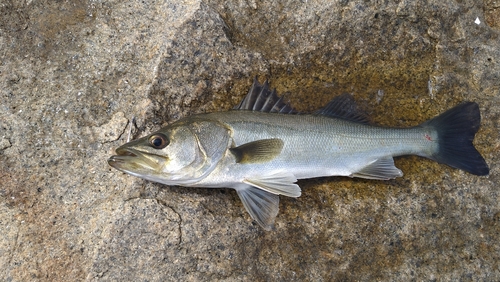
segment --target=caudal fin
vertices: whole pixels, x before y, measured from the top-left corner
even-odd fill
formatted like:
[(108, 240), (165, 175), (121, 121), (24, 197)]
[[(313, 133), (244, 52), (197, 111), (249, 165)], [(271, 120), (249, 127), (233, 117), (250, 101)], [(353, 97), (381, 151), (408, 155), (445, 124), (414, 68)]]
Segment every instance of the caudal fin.
[(480, 126), (481, 118), (478, 105), (473, 102), (465, 102), (424, 123), (423, 126), (432, 126), (437, 130), (439, 143), (439, 150), (430, 157), (436, 161), (468, 172), (477, 175), (489, 175), (489, 169), (484, 159), (473, 145), (473, 139)]

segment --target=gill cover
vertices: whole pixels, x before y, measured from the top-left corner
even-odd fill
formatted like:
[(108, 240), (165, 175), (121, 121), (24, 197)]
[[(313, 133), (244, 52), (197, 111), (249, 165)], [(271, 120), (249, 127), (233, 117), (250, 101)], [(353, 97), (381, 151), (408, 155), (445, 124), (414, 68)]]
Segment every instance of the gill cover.
[(214, 121), (198, 120), (194, 118), (188, 118), (185, 125), (189, 128), (196, 140), (197, 152), (197, 157), (190, 166), (192, 168), (196, 168), (193, 172), (182, 181), (181, 185), (188, 185), (196, 183), (203, 179), (214, 170), (218, 162), (221, 160), (230, 144), (231, 140), (229, 130), (221, 123)]

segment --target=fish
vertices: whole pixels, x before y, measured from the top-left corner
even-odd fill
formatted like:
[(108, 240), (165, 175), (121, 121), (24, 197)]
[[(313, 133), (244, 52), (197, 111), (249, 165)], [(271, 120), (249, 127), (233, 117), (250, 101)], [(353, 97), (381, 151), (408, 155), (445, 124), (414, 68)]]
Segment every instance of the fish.
[(115, 154), (108, 159), (108, 164), (115, 169), (140, 178), (168, 185), (211, 188), (230, 188), (235, 189), (245, 208), (253, 219), (265, 230), (273, 230), (279, 207), (279, 196), (301, 197), (301, 189), (296, 182), (300, 179), (335, 176), (344, 176), (380, 180), (387, 180), (403, 176), (403, 172), (394, 165), (394, 157), (409, 155), (421, 156), (479, 176), (489, 175), (489, 168), (485, 160), (472, 144), (480, 125), (481, 119), (478, 103), (464, 102), (441, 114), (417, 126), (402, 128), (384, 127), (370, 123), (367, 115), (360, 111), (351, 94), (343, 94), (334, 98), (324, 107), (310, 114), (299, 113), (283, 97), (278, 96), (275, 89), (271, 90), (267, 80), (262, 85), (256, 78), (248, 93), (242, 101), (231, 110), (227, 111), (191, 115), (174, 122), (149, 135), (127, 143), (117, 148)]

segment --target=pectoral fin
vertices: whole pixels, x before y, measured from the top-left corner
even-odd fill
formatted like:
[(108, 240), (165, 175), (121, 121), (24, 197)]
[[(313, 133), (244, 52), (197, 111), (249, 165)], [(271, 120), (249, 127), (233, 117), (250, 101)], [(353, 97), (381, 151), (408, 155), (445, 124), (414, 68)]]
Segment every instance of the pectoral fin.
[(395, 167), (393, 157), (385, 158), (378, 159), (369, 164), (359, 171), (352, 174), (351, 177), (357, 177), (369, 179), (381, 180), (385, 180), (392, 179), (397, 177), (401, 177), (403, 174), (401, 170)]
[(250, 215), (260, 226), (269, 231), (272, 228), (279, 209), (279, 196), (260, 189), (255, 187), (250, 186), (241, 187), (236, 189), (239, 196), (242, 201), (244, 206)]
[(244, 180), (243, 182), (250, 185), (257, 187), (270, 193), (278, 195), (282, 195), (290, 197), (299, 197), (301, 194), (301, 190), (299, 186), (295, 183), (297, 180), (293, 174), (284, 171), (280, 171), (269, 175), (264, 175), (256, 177), (249, 178)]
[(280, 154), (284, 144), (281, 139), (273, 138), (275, 139), (264, 139), (251, 142), (230, 149), (231, 153), (235, 156), (237, 163), (262, 163), (270, 161)]

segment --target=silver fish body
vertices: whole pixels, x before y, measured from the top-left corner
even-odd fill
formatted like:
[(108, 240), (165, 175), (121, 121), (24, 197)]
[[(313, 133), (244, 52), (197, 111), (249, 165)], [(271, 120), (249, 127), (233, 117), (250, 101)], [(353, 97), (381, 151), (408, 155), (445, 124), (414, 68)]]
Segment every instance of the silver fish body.
[(300, 187), (295, 183), (297, 179), (331, 176), (348, 176), (384, 180), (402, 176), (402, 172), (394, 164), (393, 157), (404, 155), (419, 155), (479, 175), (490, 173), (486, 163), (471, 143), (481, 122), (477, 104), (468, 102), (460, 105), (421, 125), (409, 128), (390, 128), (370, 125), (362, 113), (357, 110), (351, 96), (343, 95), (336, 98), (324, 108), (311, 115), (296, 114), (294, 110), (268, 89), (267, 84), (260, 85), (256, 80), (249, 93), (236, 110), (196, 115), (179, 120), (152, 134), (121, 146), (108, 161), (111, 166), (135, 176), (169, 185), (212, 188), (223, 187), (235, 189), (252, 217), (266, 230), (271, 228), (278, 212), (279, 195), (298, 197), (301, 193)]
[[(407, 155), (416, 155), (429, 156), (438, 149), (437, 143), (432, 141), (437, 139), (437, 132), (429, 127), (417, 127), (401, 129), (379, 127), (316, 115), (286, 115), (246, 111), (231, 111), (199, 115), (191, 121), (195, 124), (197, 119), (217, 121), (222, 126), (226, 128), (228, 136), (231, 141), (227, 148), (218, 148), (226, 151), (224, 158), (219, 162), (215, 170), (195, 185), (201, 187), (219, 187), (222, 180), (228, 181), (225, 187), (231, 183), (241, 183), (243, 179), (266, 174), (277, 171), (285, 171), (293, 175), (298, 179), (311, 178), (327, 176), (354, 176), (369, 164), (381, 159), (390, 159), (394, 156)], [(234, 157), (229, 148), (261, 140), (270, 140), (277, 137), (283, 141), (283, 146), (279, 154), (269, 161), (242, 163), (236, 162)], [(388, 179), (403, 175), (399, 169), (392, 169), (381, 175), (373, 175), (372, 178), (381, 179)]]

